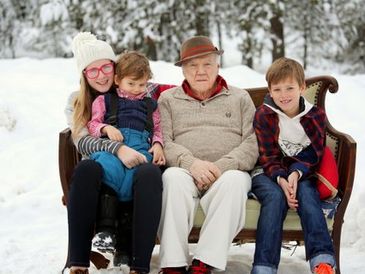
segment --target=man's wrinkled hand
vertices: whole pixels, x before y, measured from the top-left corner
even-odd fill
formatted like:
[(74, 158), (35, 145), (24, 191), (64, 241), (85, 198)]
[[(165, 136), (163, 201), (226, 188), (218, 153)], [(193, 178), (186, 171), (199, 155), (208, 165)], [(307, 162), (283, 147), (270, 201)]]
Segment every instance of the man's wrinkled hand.
[(199, 191), (204, 191), (208, 190), (215, 181), (221, 176), (221, 172), (219, 168), (213, 163), (208, 161), (203, 161), (198, 159), (194, 161), (189, 170)]

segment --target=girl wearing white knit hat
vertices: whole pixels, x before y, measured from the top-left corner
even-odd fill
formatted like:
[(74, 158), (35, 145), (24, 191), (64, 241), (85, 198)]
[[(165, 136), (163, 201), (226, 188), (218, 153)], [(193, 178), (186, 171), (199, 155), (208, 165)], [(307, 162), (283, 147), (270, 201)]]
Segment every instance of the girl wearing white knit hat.
[[(69, 234), (69, 254), (66, 267), (70, 267), (70, 273), (89, 273), (88, 268), (90, 264), (91, 244), (96, 222), (102, 210), (120, 215), (124, 214), (113, 208), (116, 200), (118, 208), (133, 208), (132, 224), (126, 224), (132, 227), (132, 232), (126, 237), (130, 238), (129, 246), (118, 246), (118, 238), (113, 264), (119, 266), (121, 262), (130, 264), (130, 273), (148, 273), (150, 260), (155, 241), (161, 210), (161, 194), (162, 190), (161, 171), (157, 166), (140, 160), (139, 153), (120, 142), (107, 139), (95, 138), (89, 135), (86, 126), (91, 117), (91, 104), (100, 93), (114, 92), (114, 62), (116, 57), (110, 45), (104, 41), (97, 39), (93, 34), (85, 32), (76, 35), (72, 44), (72, 48), (80, 77), (80, 89), (76, 92), (72, 93), (65, 111), (75, 145), (80, 153), (84, 156), (82, 161), (75, 167), (71, 180), (71, 184), (67, 203)], [(134, 176), (133, 201), (127, 205), (121, 205), (116, 199), (114, 192), (101, 183), (103, 172), (102, 168), (97, 162), (85, 158), (96, 151), (104, 151), (114, 154), (127, 166), (139, 166)], [(155, 92), (158, 96), (165, 87), (151, 83), (149, 90), (153, 97)], [(119, 225), (118, 230), (124, 229)], [(145, 213), (149, 213), (146, 219)]]

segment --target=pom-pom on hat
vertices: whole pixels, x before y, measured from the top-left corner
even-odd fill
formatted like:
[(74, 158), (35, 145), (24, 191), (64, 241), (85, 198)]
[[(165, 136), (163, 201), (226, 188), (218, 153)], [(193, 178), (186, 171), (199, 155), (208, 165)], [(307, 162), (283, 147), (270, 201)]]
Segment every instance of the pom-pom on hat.
[(95, 35), (94, 35), (89, 32), (79, 32), (74, 38), (72, 42), (72, 49), (74, 56), (76, 60), (78, 71), (81, 74), (84, 69), (90, 64), (95, 61), (103, 59), (109, 59), (115, 62), (116, 58), (115, 54), (111, 46), (107, 42), (97, 39)]
[(208, 54), (215, 53), (219, 55), (222, 55), (224, 51), (223, 50), (219, 50), (214, 46), (212, 42), (208, 37), (204, 36), (194, 36), (183, 43), (180, 50), (180, 60), (174, 64), (177, 66), (180, 66), (186, 61), (194, 58), (203, 56)]

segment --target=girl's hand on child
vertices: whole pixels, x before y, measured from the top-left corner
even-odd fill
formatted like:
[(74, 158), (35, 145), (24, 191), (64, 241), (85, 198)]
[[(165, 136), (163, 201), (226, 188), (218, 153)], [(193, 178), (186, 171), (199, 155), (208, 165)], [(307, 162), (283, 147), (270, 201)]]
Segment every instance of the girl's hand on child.
[(147, 159), (146, 156), (139, 152), (125, 145), (122, 145), (117, 152), (117, 156), (127, 168), (132, 168), (139, 165), (143, 163), (147, 163)]
[(288, 205), (290, 208), (295, 210), (298, 206), (298, 202), (293, 194), (294, 192), (293, 188), (285, 178), (280, 177), (279, 182), (279, 184), (283, 190), (287, 200)]
[(107, 135), (110, 140), (112, 140), (122, 142), (124, 138), (121, 132), (116, 128), (110, 125), (108, 125), (102, 128), (102, 133)]
[(157, 142), (153, 144), (153, 145), (149, 150), (150, 153), (153, 154), (153, 158), (152, 163), (156, 165), (161, 166), (166, 164), (166, 160), (164, 155), (162, 145), (159, 143)]

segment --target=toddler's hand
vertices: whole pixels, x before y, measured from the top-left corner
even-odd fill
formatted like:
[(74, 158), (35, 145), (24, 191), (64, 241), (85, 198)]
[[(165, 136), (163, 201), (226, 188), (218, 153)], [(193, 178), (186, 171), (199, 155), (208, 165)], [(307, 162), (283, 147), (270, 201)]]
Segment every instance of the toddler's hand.
[(159, 166), (165, 165), (166, 161), (163, 151), (163, 149), (160, 143), (156, 142), (157, 143), (154, 143), (148, 152), (151, 152), (149, 153), (153, 154), (153, 158), (152, 163)]
[(102, 130), (102, 133), (106, 134), (110, 140), (112, 140), (122, 142), (124, 138), (121, 132), (116, 128), (110, 125), (106, 125)]

